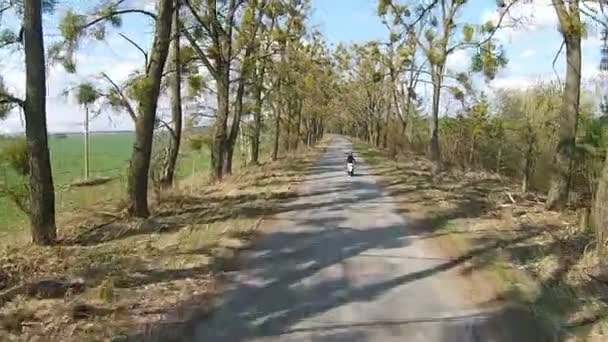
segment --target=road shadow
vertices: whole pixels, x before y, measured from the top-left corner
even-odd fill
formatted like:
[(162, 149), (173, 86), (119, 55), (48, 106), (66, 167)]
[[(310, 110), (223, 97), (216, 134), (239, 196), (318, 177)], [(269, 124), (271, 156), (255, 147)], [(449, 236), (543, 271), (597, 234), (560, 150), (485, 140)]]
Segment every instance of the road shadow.
[[(507, 290), (499, 294), (502, 299), (524, 305), (528, 311), (535, 312), (536, 321), (561, 334), (553, 340), (560, 341), (575, 332), (577, 336), (589, 336), (596, 322), (605, 321), (608, 317), (608, 312), (605, 308), (608, 301), (608, 270), (584, 268), (592, 262), (588, 252), (593, 250), (594, 237), (590, 230), (565, 228), (567, 219), (549, 220), (543, 216), (551, 217), (536, 194), (518, 194), (518, 184), (511, 184), (509, 178), (486, 173), (455, 173), (445, 172), (433, 178), (428, 160), (415, 156), (402, 157), (399, 162), (387, 161), (385, 157), (379, 157), (382, 152), (368, 146), (362, 147), (374, 162), (373, 172), (382, 178), (382, 184), (387, 193), (399, 198), (403, 215), (424, 213), (425, 219), (420, 221), (422, 231), (427, 231), (430, 226), (435, 233), (426, 237), (432, 238), (444, 235), (456, 236), (458, 241), (466, 240), (467, 245), (477, 247), (495, 243), (507, 237), (524, 236), (531, 228), (543, 233), (516, 244), (503, 245), (495, 251), (471, 260), (462, 272), (468, 275), (477, 270), (487, 270), (494, 272), (503, 265), (514, 270), (505, 273), (523, 273), (534, 283), (518, 286), (506, 285)], [(522, 293), (531, 289), (519, 290), (528, 286), (539, 289), (532, 295)], [(451, 208), (439, 208), (438, 203), (449, 204)], [(510, 208), (506, 215), (502, 210), (503, 206)]]
[[(353, 181), (331, 182), (303, 191), (301, 196), (270, 210), (279, 220), (274, 227), (242, 255), (239, 267), (242, 271), (228, 274), (228, 284), (215, 312), (203, 321), (199, 316), (185, 317), (178, 322), (158, 322), (144, 334), (130, 336), (127, 341), (223, 341), (240, 342), (260, 338), (290, 341), (373, 341), (370, 328), (390, 330), (398, 326), (428, 324), (439, 324), (438, 341), (453, 341), (460, 336), (481, 336), (480, 341), (548, 341), (544, 329), (532, 319), (523, 314), (525, 310), (502, 308), (479, 315), (459, 315), (444, 317), (422, 317), (409, 320), (327, 324), (320, 328), (296, 328), (298, 323), (350, 304), (372, 302), (398, 287), (454, 269), (497, 249), (516, 245), (529, 240), (543, 232), (531, 226), (526, 233), (513, 238), (487, 242), (457, 258), (445, 260), (434, 260), (430, 266), (386, 279), (377, 279), (364, 284), (354, 283), (348, 275), (348, 261), (372, 252), (389, 254), (429, 235), (440, 233), (448, 219), (428, 219), (384, 225), (380, 224), (370, 229), (354, 229), (343, 209), (355, 202), (360, 210), (370, 210), (394, 202), (368, 177), (361, 177)], [(314, 172), (328, 178), (342, 171), (341, 158), (335, 157), (325, 159)], [(483, 209), (467, 201), (460, 201), (456, 207), (445, 211), (441, 217), (457, 218), (472, 214), (471, 207), (476, 207), (479, 214)], [(318, 274), (331, 271), (337, 267), (346, 273), (334, 273), (317, 281)], [(513, 317), (523, 318), (532, 327), (522, 326)], [(392, 214), (403, 215), (395, 205)], [(323, 217), (314, 217), (320, 212), (324, 213)], [(298, 334), (307, 335), (299, 340)]]

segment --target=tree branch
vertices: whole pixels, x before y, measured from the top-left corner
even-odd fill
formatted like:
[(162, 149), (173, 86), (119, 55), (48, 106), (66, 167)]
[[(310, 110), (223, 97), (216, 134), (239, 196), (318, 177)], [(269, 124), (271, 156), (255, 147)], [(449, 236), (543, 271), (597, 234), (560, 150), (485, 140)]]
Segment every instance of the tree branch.
[(122, 99), (123, 105), (127, 111), (134, 123), (137, 121), (137, 117), (136, 113), (128, 100), (128, 99), (118, 85), (104, 72), (100, 73), (104, 79), (106, 79)]
[(94, 25), (100, 22), (107, 20), (112, 17), (119, 15), (128, 14), (143, 14), (155, 20), (157, 18), (155, 14), (151, 12), (143, 10), (137, 9), (127, 9), (123, 10), (119, 10), (97, 18), (79, 28), (84, 29), (85, 29)]
[(131, 39), (122, 33), (119, 33), (120, 36), (130, 43), (143, 54), (145, 61), (145, 68), (147, 74), (148, 68), (148, 55), (146, 51), (140, 46)]
[(169, 123), (168, 123), (163, 120), (159, 118), (158, 117), (158, 121), (161, 125), (162, 126), (166, 128), (174, 139), (176, 138), (176, 134), (174, 130), (170, 127)]
[(566, 42), (565, 39), (563, 39), (559, 49), (554, 58), (552, 64), (552, 68), (557, 78), (558, 83), (561, 88), (561, 80), (557, 71), (555, 67), (557, 60), (562, 51), (564, 47)]
[(485, 39), (479, 42), (478, 45), (482, 45), (490, 41), (499, 29), (506, 15), (514, 4), (518, 3), (521, 0), (513, 0), (513, 1), (509, 3), (505, 9), (502, 12), (497, 23), (494, 28)]
[(24, 108), (25, 104), (25, 101), (7, 93), (0, 92), (0, 103), (3, 104), (16, 104), (22, 108)]
[(180, 26), (184, 35), (200, 58), (202, 62), (212, 75), (216, 75), (217, 74), (217, 70), (216, 69), (211, 63), (208, 58), (194, 38), (188, 31), (184, 29), (182, 24), (180, 22)]
[(213, 36), (212, 31), (211, 29), (199, 15), (196, 11), (196, 9), (194, 8), (189, 0), (185, 0), (184, 2), (186, 6), (188, 8), (195, 19), (199, 24), (199, 25), (203, 27), (209, 36)]
[[(594, 21), (605, 28), (608, 28), (608, 23), (605, 17), (603, 20), (599, 18), (599, 14), (596, 10), (591, 7), (584, 1), (582, 3), (585, 8), (587, 9), (579, 8), (580, 12)], [(599, 0), (600, 7), (600, 11), (604, 12), (603, 5), (604, 1)]]

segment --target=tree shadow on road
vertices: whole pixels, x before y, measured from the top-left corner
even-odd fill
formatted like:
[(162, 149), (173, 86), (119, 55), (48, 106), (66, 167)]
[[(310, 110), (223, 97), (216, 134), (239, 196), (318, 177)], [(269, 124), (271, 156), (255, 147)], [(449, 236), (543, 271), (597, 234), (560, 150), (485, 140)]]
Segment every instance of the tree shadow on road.
[[(408, 156), (397, 162), (381, 156), (383, 152), (363, 146), (365, 153), (370, 155), (375, 164), (373, 168), (376, 174), (382, 177), (382, 183), (388, 193), (399, 198), (401, 213), (422, 216), (422, 231), (434, 226), (445, 226), (427, 237), (446, 236), (451, 243), (465, 241), (463, 249), (486, 245), (508, 237), (525, 235), (533, 227), (543, 233), (519, 243), (507, 245), (470, 262), (462, 272), (469, 274), (480, 270), (500, 273), (499, 277), (507, 289), (499, 297), (522, 304), (535, 313), (536, 317), (564, 335), (574, 331), (580, 336), (587, 336), (593, 331), (595, 322), (607, 321), (608, 276), (600, 274), (600, 281), (586, 274), (593, 261), (593, 237), (589, 231), (573, 228), (577, 224), (567, 215), (547, 212), (537, 196), (533, 194), (518, 194), (518, 184), (512, 184), (510, 179), (483, 172), (460, 174), (447, 172), (435, 177), (431, 175), (428, 160), (415, 156)], [(525, 285), (512, 286), (514, 274), (522, 274), (527, 277)]]
[[(280, 340), (299, 341), (297, 334), (310, 333), (301, 341), (371, 341), (370, 328), (390, 331), (396, 327), (414, 324), (441, 324), (437, 333), (440, 341), (453, 341), (454, 336), (463, 336), (464, 333), (483, 336), (495, 336), (494, 341), (544, 341), (544, 331), (520, 311), (516, 315), (511, 307), (484, 313), (483, 317), (460, 315), (444, 317), (426, 317), (409, 320), (325, 324), (315, 332), (301, 330), (296, 325), (307, 320), (354, 303), (372, 302), (397, 288), (456, 268), (489, 252), (529, 240), (541, 233), (541, 229), (530, 228), (526, 233), (513, 238), (486, 243), (457, 258), (446, 260), (430, 260), (427, 267), (387, 279), (372, 279), (364, 284), (356, 283), (348, 276), (351, 261), (356, 257), (387, 252), (407, 246), (426, 235), (439, 233), (448, 221), (429, 218), (408, 221), (408, 226), (401, 222), (364, 229), (355, 229), (342, 209), (355, 203), (363, 210), (389, 204), (393, 200), (385, 196), (378, 186), (364, 177), (353, 181), (335, 182), (322, 191), (305, 193), (301, 197), (271, 211), (278, 219), (277, 226), (243, 255), (240, 267), (243, 271), (229, 274), (229, 282), (217, 311), (209, 319), (202, 321), (199, 316), (185, 317), (179, 322), (159, 322), (145, 335), (137, 335), (127, 338), (133, 341), (247, 341), (257, 338), (273, 338)], [(459, 218), (470, 214), (473, 206), (480, 212), (484, 209), (463, 199), (457, 206), (438, 212), (440, 217)], [(330, 160), (314, 172), (341, 173), (341, 164)], [(534, 328), (508, 329), (518, 325), (521, 319)], [(322, 220), (315, 217), (316, 211), (326, 213)], [(395, 205), (391, 215), (403, 214)], [(409, 227), (426, 227), (426, 231)]]

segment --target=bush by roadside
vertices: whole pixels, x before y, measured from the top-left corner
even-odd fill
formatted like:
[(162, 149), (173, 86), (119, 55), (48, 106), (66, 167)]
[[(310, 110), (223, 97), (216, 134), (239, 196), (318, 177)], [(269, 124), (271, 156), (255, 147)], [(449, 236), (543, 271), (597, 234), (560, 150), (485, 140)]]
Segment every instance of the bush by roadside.
[(256, 234), (259, 223), (278, 203), (295, 195), (295, 185), (308, 167), (317, 160), (321, 149), (310, 149), (273, 163), (245, 169), (219, 184), (211, 185), (202, 177), (194, 177), (163, 196), (161, 202), (155, 203), (152, 217), (145, 220), (131, 220), (122, 215), (121, 204), (116, 202), (102, 204), (60, 216), (61, 243), (53, 248), (32, 246), (16, 238), (3, 242), (0, 248), (0, 340), (27, 341), (65, 341), (106, 340), (118, 336), (143, 336), (160, 324), (173, 324), (177, 327), (208, 312), (213, 308), (215, 296), (221, 290), (222, 272), (238, 267), (236, 256)]
[(602, 341), (608, 338), (608, 273), (600, 268), (598, 253), (593, 234), (586, 226), (586, 214), (572, 210), (560, 213), (545, 210), (542, 196), (532, 193), (521, 193), (519, 185), (506, 178), (494, 174), (475, 172), (443, 173), (432, 177), (430, 160), (411, 154), (390, 158), (390, 154), (363, 143), (357, 143), (357, 149), (379, 177), (387, 191), (399, 200), (401, 209), (418, 230), (430, 235), (435, 245), (451, 257), (456, 258), (471, 255), (459, 270), (474, 282), (471, 289), (478, 292), (475, 299), (480, 305), (499, 302), (514, 303), (526, 307), (567, 341)]

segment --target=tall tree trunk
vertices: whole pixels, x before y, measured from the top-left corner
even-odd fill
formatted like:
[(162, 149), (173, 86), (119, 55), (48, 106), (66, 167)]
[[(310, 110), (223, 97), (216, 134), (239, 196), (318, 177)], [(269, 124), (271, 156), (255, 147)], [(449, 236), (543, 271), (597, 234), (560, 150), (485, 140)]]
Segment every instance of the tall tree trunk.
[(183, 115), (182, 111), (181, 88), (181, 69), (182, 67), (180, 59), (180, 41), (179, 4), (174, 10), (172, 22), (172, 56), (173, 60), (171, 64), (173, 65), (174, 71), (170, 80), (171, 114), (172, 112), (172, 132), (170, 132), (171, 139), (169, 148), (168, 155), (161, 180), (161, 186), (168, 188), (173, 185), (181, 141), (182, 129), (182, 121)]
[(225, 65), (223, 61), (218, 60), (216, 64), (217, 71), (220, 75), (217, 79), (217, 102), (218, 106), (216, 122), (215, 122), (213, 143), (211, 157), (212, 177), (217, 181), (221, 181), (223, 176), (224, 166), (223, 168), (227, 134), (227, 125), (230, 109), (229, 97), (230, 87), (230, 70), (229, 65)]
[(571, 173), (574, 156), (575, 144), (580, 98), (581, 70), (581, 40), (580, 35), (573, 35), (565, 34), (566, 50), (566, 59), (567, 63), (565, 87), (563, 93), (562, 102), (559, 121), (560, 125), (559, 132), (559, 141), (555, 153), (553, 161), (553, 171), (550, 188), (547, 200), (547, 208), (560, 210), (567, 204), (569, 195)]
[(224, 151), (223, 172), (224, 175), (231, 175), (233, 167), (232, 162), (233, 164), (234, 149), (236, 144), (236, 138), (234, 144), (229, 143), (230, 139), (228, 139), (226, 143), (226, 146)]
[(494, 171), (498, 174), (500, 174), (502, 169), (502, 160), (503, 148), (502, 143), (499, 147), (499, 148), (496, 161), (496, 171)]
[(380, 138), (379, 125), (377, 121), (374, 121), (373, 125), (373, 129), (372, 133), (373, 137), (373, 142), (374, 146), (379, 147)]
[[(411, 145), (412, 129), (412, 125), (410, 124), (411, 118), (411, 110), (413, 103), (413, 96), (414, 96), (413, 92), (417, 82), (415, 77), (415, 72), (412, 70), (410, 73), (410, 78), (408, 82), (408, 88), (406, 98), (406, 102), (404, 110), (403, 109), (405, 119), (404, 121), (403, 132), (405, 136), (406, 141), (408, 145)], [(405, 94), (404, 84), (401, 84), (402, 89), (401, 93)]]
[[(276, 115), (275, 122), (275, 128), (274, 143), (272, 155), (272, 160), (275, 161), (278, 159), (278, 154), (280, 138), (280, 131), (281, 109), (276, 107), (275, 112), (276, 112), (275, 117)], [(279, 106), (277, 107), (280, 107), (280, 103)]]
[(474, 160), (476, 145), (476, 139), (474, 135), (471, 138), (471, 145), (468, 158), (468, 167), (467, 167), (469, 170), (473, 168), (474, 168)]
[(390, 101), (387, 108), (386, 114), (383, 132), (383, 138), (382, 147), (386, 149), (388, 145), (388, 137), (390, 121), (391, 103), (390, 105)]
[(297, 106), (297, 118), (295, 130), (296, 139), (295, 140), (295, 144), (294, 148), (297, 150), (299, 147), (299, 145), (301, 137), (301, 128), (302, 114), (303, 104), (301, 99), (297, 101), (298, 105)]
[(88, 180), (90, 175), (89, 164), (89, 155), (90, 157), (89, 150), (89, 114), (90, 114), (88, 105), (85, 105), (85, 109), (84, 136), (84, 174), (85, 180)]
[(312, 126), (311, 139), (311, 146), (315, 145), (317, 140), (317, 127), (316, 118), (313, 118)]
[(413, 125), (410, 124), (411, 117), (410, 119), (411, 113), (412, 100), (411, 96), (408, 91), (407, 99), (405, 100), (407, 100), (404, 112), (405, 118), (404, 124), (402, 130), (407, 143), (411, 144), (412, 129), (411, 128)]
[[(246, 84), (255, 70), (252, 70), (255, 66), (252, 56), (256, 47), (255, 41), (258, 28), (263, 18), (264, 13), (261, 9), (265, 7), (266, 1), (262, 1), (259, 5), (260, 7), (257, 14), (257, 18), (251, 30), (250, 36), (248, 37), (249, 41), (246, 47), (242, 62), (241, 69), (240, 78), (237, 89), (235, 101), (235, 110), (231, 127), (226, 143), (224, 163), (224, 174), (232, 174), (232, 168), (234, 151), (240, 130), (240, 125), (243, 112), (243, 99), (245, 94)], [(252, 1), (251, 6), (258, 6), (258, 4)]]
[[(231, 126), (230, 132), (229, 132), (224, 153), (224, 174), (228, 175), (232, 174), (232, 166), (234, 150), (238, 136), (240, 128), (240, 123), (243, 111), (243, 99), (245, 92), (245, 82), (246, 76), (242, 73), (238, 86), (236, 94), (235, 103), (235, 109)], [(250, 58), (246, 54), (245, 59)]]
[(255, 100), (254, 121), (254, 125), (252, 137), (251, 148), (251, 163), (255, 165), (259, 165), (260, 143), (261, 130), (262, 122), (262, 110), (263, 102), (262, 95), (264, 79), (265, 69), (263, 62), (259, 62), (261, 63), (258, 73), (255, 90)]
[(308, 118), (304, 118), (303, 123), (304, 121), (304, 130), (303, 143), (307, 146), (309, 146), (310, 134), (311, 130), (310, 125), (310, 121)]
[(128, 194), (129, 204), (128, 211), (131, 216), (140, 217), (149, 217), (149, 211), (147, 198), (148, 188), (148, 178), (157, 106), (163, 72), (167, 57), (171, 40), (173, 5), (174, 0), (160, 0), (158, 7), (158, 13), (155, 28), (155, 35), (146, 77), (143, 81), (145, 85), (145, 93), (138, 103), (139, 114), (135, 126), (135, 134), (136, 138), (133, 148), (128, 175)]
[[(533, 168), (533, 156), (534, 150), (535, 140), (529, 137), (528, 143), (528, 147), (525, 159), (524, 172), (524, 176), (522, 182), (522, 192), (525, 193), (529, 190), (529, 184)], [(531, 134), (531, 129), (529, 129), (529, 130)]]
[[(605, 246), (605, 243), (608, 239), (608, 155), (604, 162), (604, 166), (599, 180), (597, 189), (592, 210), (592, 223), (598, 236), (599, 246)], [(605, 263), (607, 260), (601, 260)]]
[(436, 173), (441, 169), (441, 157), (439, 137), (439, 112), (440, 100), (442, 77), (442, 67), (436, 67), (437, 70), (434, 71), (432, 77), (433, 88), (432, 111), (431, 130), (430, 153), (431, 159), (433, 163), (433, 172)]
[(49, 245), (55, 242), (56, 238), (54, 186), (53, 182), (48, 145), (46, 118), (46, 81), (41, 0), (24, 0), (24, 14), (23, 27), (26, 73), (26, 97), (24, 105), (26, 128), (26, 138), (28, 147), (30, 172), (29, 176), (30, 192), (29, 215), (33, 243), (41, 245)]
[(285, 145), (287, 151), (291, 150), (292, 134), (292, 126), (293, 104), (293, 99), (289, 98), (287, 101), (286, 123), (285, 128), (286, 126), (286, 141)]
[(324, 134), (324, 123), (322, 118), (319, 118), (318, 122), (317, 137), (317, 141), (321, 140), (323, 138)]
[[(279, 100), (276, 108), (275, 109), (275, 126), (274, 145), (272, 155), (272, 160), (275, 161), (278, 159), (278, 153), (280, 138), (280, 131), (281, 127), (280, 123), (281, 117), (281, 113), (283, 106), (282, 92), (283, 88), (283, 75), (279, 75), (277, 82), (277, 88), (276, 93), (278, 94), (277, 99)], [(281, 48), (280, 56), (281, 64), (285, 64), (285, 43), (282, 43)]]

